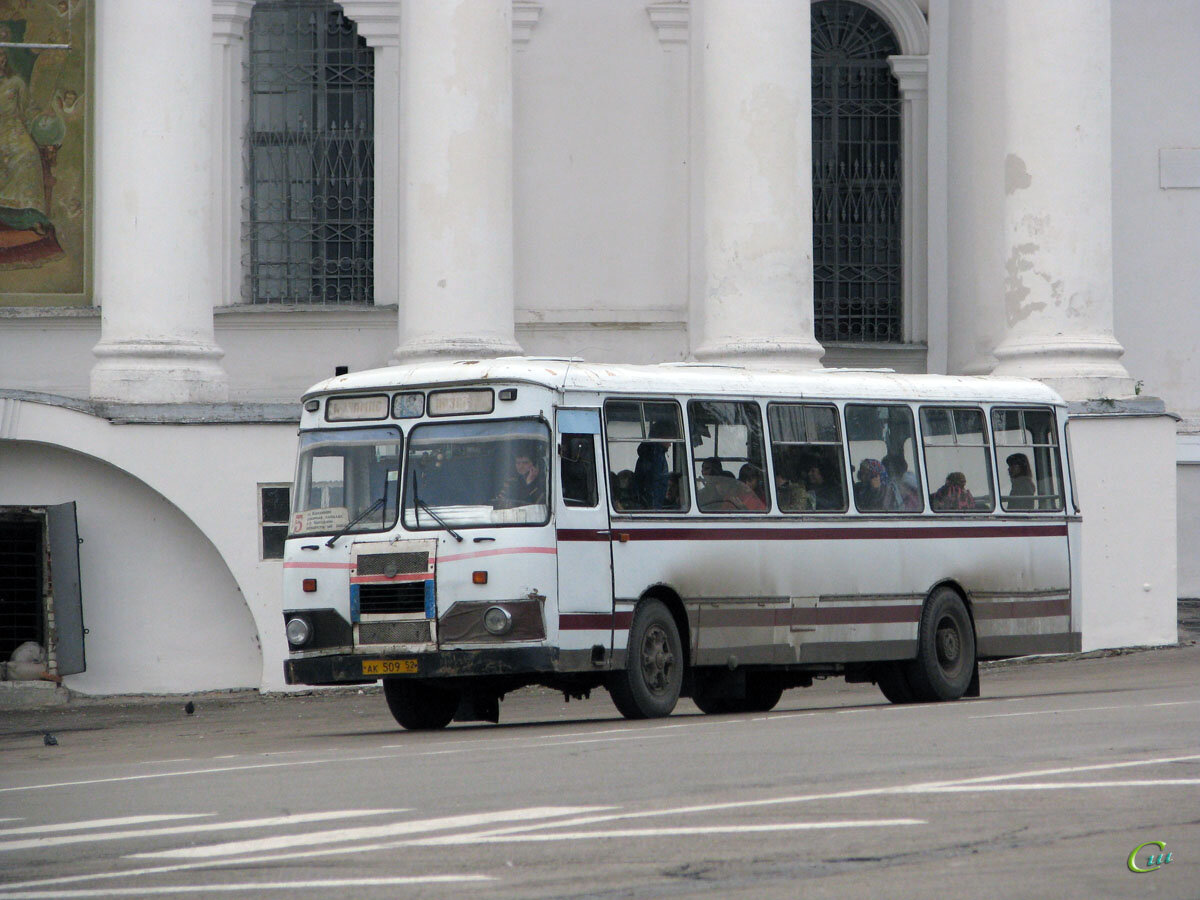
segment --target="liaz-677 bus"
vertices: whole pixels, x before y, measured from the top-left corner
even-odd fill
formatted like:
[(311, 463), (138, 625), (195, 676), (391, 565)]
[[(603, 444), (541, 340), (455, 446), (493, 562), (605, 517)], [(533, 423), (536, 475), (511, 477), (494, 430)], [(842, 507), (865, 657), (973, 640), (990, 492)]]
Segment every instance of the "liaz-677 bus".
[(1078, 515), (1066, 461), (1065, 408), (1056, 393), (1034, 381), (827, 370), (805, 374), (698, 365), (617, 366), (556, 359), (510, 358), (410, 365), (342, 375), (317, 385), (303, 397), (297, 472), (284, 568), (288, 684), (327, 685), (382, 682), (389, 709), (405, 729), (442, 728), (454, 719), (495, 721), (505, 693), (537, 683), (579, 698), (603, 686), (626, 718), (668, 716), (684, 695), (706, 713), (770, 710), (785, 690), (831, 674), (877, 685), (892, 703), (940, 701), (978, 694), (978, 660), (1078, 649)]

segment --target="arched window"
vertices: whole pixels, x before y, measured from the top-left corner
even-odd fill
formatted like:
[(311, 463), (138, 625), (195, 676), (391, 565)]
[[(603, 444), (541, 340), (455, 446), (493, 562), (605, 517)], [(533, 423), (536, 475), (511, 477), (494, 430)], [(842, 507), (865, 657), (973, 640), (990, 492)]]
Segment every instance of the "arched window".
[(249, 111), (246, 138), (247, 191), (245, 292), (248, 303), (321, 304), (367, 304), (373, 297), (373, 53), (337, 4), (320, 0), (259, 0), (252, 9), (248, 50)]
[(811, 6), (815, 334), (820, 342), (898, 342), (903, 339), (902, 268), (901, 100), (898, 85), (886, 59), (901, 52), (896, 37), (881, 18), (863, 5), (845, 0), (823, 0)]

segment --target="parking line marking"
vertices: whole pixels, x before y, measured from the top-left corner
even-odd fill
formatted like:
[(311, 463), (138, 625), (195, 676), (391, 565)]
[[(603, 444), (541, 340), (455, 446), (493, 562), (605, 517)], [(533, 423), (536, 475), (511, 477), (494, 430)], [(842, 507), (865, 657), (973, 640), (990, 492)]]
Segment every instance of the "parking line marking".
[(188, 834), (294, 825), (355, 816), (372, 816), (405, 812), (405, 809), (381, 809), (377, 810), (348, 810), (317, 812), (228, 822), (223, 822), (101, 832), (32, 838), (0, 842), (0, 852), (41, 848), (79, 843), (107, 841), (141, 837), (154, 837), (177, 834)]
[(213, 813), (145, 815), (79, 821), (73, 822), (0, 829), (0, 836), (57, 832), (105, 828), (114, 826), (140, 824), (158, 821), (187, 819), (213, 816)]
[(265, 838), (130, 854), (125, 858), (164, 859), (197, 859), (234, 856), (307, 846), (354, 842), (456, 828), (470, 828), (492, 823), (537, 820), (603, 810), (612, 807), (533, 807), (488, 813), (459, 815), (420, 820), (408, 820), (376, 826), (367, 826), (274, 836)]
[(921, 793), (967, 793), (974, 792), (1079, 789), (1113, 788), (1120, 787), (1150, 787), (1200, 785), (1200, 778), (1186, 779), (1130, 780), (1083, 782), (1047, 782), (998, 784), (948, 785), (928, 788)]
[[(333, 879), (305, 881), (245, 883), (140, 887), (136, 891), (137, 896), (158, 896), (175, 894), (302, 890), (406, 885), (483, 883), (495, 881), (493, 876), (468, 874), (444, 874), (438, 875)], [(128, 888), (103, 888), (99, 889), (80, 889), (11, 893), (0, 893), (0, 900), (68, 900), (72, 898), (86, 898), (120, 896), (129, 896), (131, 892)]]

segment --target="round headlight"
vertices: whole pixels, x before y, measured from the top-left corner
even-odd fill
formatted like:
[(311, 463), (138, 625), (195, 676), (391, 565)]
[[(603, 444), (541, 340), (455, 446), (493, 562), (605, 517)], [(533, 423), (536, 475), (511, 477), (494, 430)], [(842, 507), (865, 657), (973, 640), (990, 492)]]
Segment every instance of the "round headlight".
[(506, 609), (494, 606), (487, 609), (483, 617), (483, 623), (486, 630), (493, 635), (504, 635), (512, 629), (512, 616)]
[(312, 626), (306, 618), (299, 616), (293, 616), (286, 621), (286, 633), (289, 644), (298, 647), (308, 643), (312, 636)]

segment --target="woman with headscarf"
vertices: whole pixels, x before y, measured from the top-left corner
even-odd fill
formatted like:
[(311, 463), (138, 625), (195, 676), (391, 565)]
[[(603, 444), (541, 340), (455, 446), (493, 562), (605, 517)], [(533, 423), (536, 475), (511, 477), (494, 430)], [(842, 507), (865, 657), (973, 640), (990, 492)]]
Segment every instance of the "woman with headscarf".
[(888, 492), (889, 476), (884, 466), (878, 459), (866, 458), (861, 461), (857, 473), (857, 480), (854, 487), (855, 506), (861, 511), (884, 511)]

